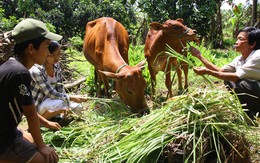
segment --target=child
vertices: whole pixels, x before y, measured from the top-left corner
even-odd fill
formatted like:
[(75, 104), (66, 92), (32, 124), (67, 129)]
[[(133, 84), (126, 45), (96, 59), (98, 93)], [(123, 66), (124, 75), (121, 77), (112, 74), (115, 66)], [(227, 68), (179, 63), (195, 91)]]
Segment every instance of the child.
[(62, 83), (62, 71), (58, 61), (61, 55), (60, 45), (57, 41), (52, 41), (49, 46), (50, 53), (47, 57), (45, 64), (42, 66), (36, 64), (29, 70), (32, 75), (33, 81), (31, 84), (32, 92), (38, 111), (38, 113), (47, 119), (49, 119), (61, 114), (67, 112), (70, 107), (77, 115), (81, 113), (83, 106), (79, 103), (87, 101), (83, 96), (75, 95), (70, 95), (65, 92), (65, 89)]
[[(39, 121), (45, 123), (45, 125), (49, 125), (47, 120), (37, 114), (35, 105), (31, 93), (30, 86), (31, 78), (29, 70), (35, 63), (42, 65), (44, 63), (49, 52), (48, 47), (51, 39), (59, 41), (63, 37), (48, 31), (44, 23), (38, 20), (27, 18), (16, 25), (12, 32), (12, 36), (15, 40), (14, 53), (17, 58), (11, 58), (0, 66), (0, 134), (0, 162), (19, 162), (42, 163), (54, 163), (58, 162), (58, 156), (53, 148), (49, 147), (44, 143), (41, 135)], [(17, 129), (18, 124), (22, 121), (22, 114), (26, 117), (30, 132), (33, 139), (34, 143), (24, 139), (22, 132)], [(60, 126), (56, 126), (56, 128), (60, 128)]]

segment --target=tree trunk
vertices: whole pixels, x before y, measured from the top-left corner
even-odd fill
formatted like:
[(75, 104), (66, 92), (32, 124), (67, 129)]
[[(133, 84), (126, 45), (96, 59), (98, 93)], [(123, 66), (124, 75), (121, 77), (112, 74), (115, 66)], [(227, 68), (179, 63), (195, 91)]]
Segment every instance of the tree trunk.
[(216, 36), (217, 40), (216, 41), (216, 48), (223, 48), (223, 38), (222, 23), (222, 18), (221, 11), (220, 6), (221, 8), (221, 2), (218, 2), (217, 5), (217, 21), (216, 32), (217, 30)]
[[(257, 0), (253, 0), (252, 13), (252, 26), (255, 26), (259, 28), (259, 20), (257, 20)], [(257, 24), (258, 22), (258, 26)]]

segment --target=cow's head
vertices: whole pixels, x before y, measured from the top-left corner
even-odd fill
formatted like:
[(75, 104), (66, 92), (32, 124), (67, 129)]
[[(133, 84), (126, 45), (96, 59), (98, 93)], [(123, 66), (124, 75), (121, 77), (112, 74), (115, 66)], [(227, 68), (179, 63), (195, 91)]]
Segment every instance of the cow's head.
[(180, 39), (184, 41), (194, 41), (198, 42), (198, 40), (196, 37), (196, 30), (189, 28), (183, 24), (183, 19), (179, 18), (175, 20), (168, 20), (163, 24), (157, 23), (159, 22), (154, 22), (150, 24), (150, 28), (154, 30), (162, 30), (163, 34), (170, 36), (172, 36)]
[(149, 113), (150, 110), (146, 102), (144, 95), (144, 90), (146, 86), (146, 82), (142, 75), (142, 70), (143, 66), (145, 63), (145, 61), (142, 61), (133, 67), (129, 66), (127, 66), (118, 73), (114, 73), (105, 71), (98, 71), (110, 78), (114, 79), (116, 82), (116, 91), (119, 95), (123, 102), (130, 107), (132, 112), (137, 113), (142, 115), (148, 113)]

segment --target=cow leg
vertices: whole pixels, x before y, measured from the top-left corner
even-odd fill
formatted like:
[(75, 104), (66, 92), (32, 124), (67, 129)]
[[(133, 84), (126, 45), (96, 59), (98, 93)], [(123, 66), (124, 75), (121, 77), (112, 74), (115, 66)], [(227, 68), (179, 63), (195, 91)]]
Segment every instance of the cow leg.
[[(172, 64), (167, 64), (166, 62), (165, 66), (168, 66), (164, 69), (166, 69), (166, 77), (165, 84), (168, 90), (167, 98), (172, 97), (173, 97), (172, 89), (173, 79), (172, 81), (171, 76)], [(177, 62), (177, 59), (175, 58), (170, 58), (169, 63), (173, 63), (173, 66), (176, 68), (180, 67), (179, 66)], [(179, 73), (177, 71), (176, 69), (176, 71), (179, 78)]]
[(183, 92), (182, 81), (182, 71), (179, 64), (177, 60), (175, 60), (174, 59), (173, 64), (176, 69), (177, 76), (178, 80), (178, 94), (181, 94)]
[(180, 63), (182, 64), (182, 68), (184, 73), (184, 81), (185, 79), (184, 84), (184, 89), (187, 90), (188, 88), (188, 64), (184, 62)]
[[(183, 70), (184, 74), (184, 87), (185, 91), (188, 91), (188, 64), (185, 62), (181, 61), (181, 66)], [(183, 53), (183, 56), (187, 57), (187, 53), (185, 50)]]
[(100, 98), (102, 97), (102, 89), (101, 91), (102, 80), (100, 76), (100, 73), (96, 71), (96, 68), (95, 71), (95, 81), (97, 93), (97, 97)]
[(171, 74), (171, 66), (168, 66), (166, 70), (166, 77), (165, 84), (168, 90), (167, 99), (169, 97), (173, 97), (172, 91), (172, 87)]
[(148, 61), (148, 68), (150, 75), (151, 80), (152, 92), (152, 96), (156, 95), (155, 94), (156, 79), (156, 74), (152, 67), (149, 63)]
[(105, 75), (101, 74), (102, 79), (104, 86), (105, 96), (106, 94), (107, 98), (111, 98), (111, 96), (109, 92), (109, 84), (108, 79)]

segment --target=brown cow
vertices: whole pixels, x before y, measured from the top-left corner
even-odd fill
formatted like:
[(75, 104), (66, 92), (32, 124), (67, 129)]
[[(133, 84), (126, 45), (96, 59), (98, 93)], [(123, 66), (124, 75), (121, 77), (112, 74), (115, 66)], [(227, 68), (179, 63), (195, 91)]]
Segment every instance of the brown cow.
[(107, 17), (103, 17), (87, 23), (86, 27), (86, 31), (83, 48), (85, 57), (93, 66), (94, 64), (98, 82), (98, 96), (102, 95), (100, 87), (103, 80), (106, 95), (109, 97), (109, 85), (107, 77), (114, 79), (115, 81), (116, 92), (118, 93), (123, 102), (131, 108), (132, 112), (142, 114), (149, 113), (149, 109), (146, 102), (144, 95), (144, 90), (146, 86), (146, 82), (142, 75), (142, 69), (145, 62), (143, 61), (135, 66), (128, 65), (128, 60), (129, 38), (128, 34), (126, 30), (122, 24), (111, 18)]
[[(196, 31), (189, 28), (183, 25), (183, 19), (179, 18), (175, 20), (168, 20), (163, 24), (158, 23), (154, 22), (150, 24), (150, 29), (147, 35), (145, 45), (145, 58), (147, 58), (148, 64), (148, 68), (150, 73), (151, 79), (152, 89), (153, 95), (155, 92), (156, 78), (156, 74), (160, 71), (165, 71), (166, 77), (165, 84), (168, 90), (168, 94), (171, 98), (173, 96), (172, 92), (171, 71), (173, 65), (176, 70), (178, 81), (178, 88), (180, 92), (183, 91), (182, 82), (182, 74), (181, 69), (178, 62), (176, 58), (169, 58), (166, 54), (159, 57), (157, 56), (160, 52), (165, 51), (166, 45), (167, 44), (178, 53), (182, 53), (184, 56), (188, 56), (186, 52), (182, 52), (182, 50), (186, 45), (186, 41), (197, 41), (196, 35)], [(188, 65), (185, 63), (181, 63), (181, 66), (183, 69), (185, 77), (185, 83), (184, 88), (186, 89), (188, 86), (187, 82), (188, 70)]]

